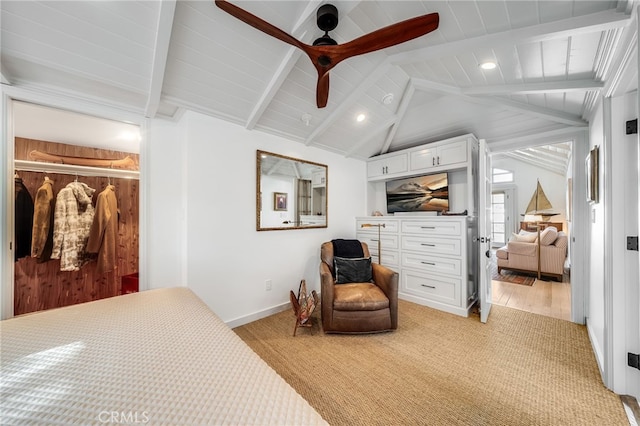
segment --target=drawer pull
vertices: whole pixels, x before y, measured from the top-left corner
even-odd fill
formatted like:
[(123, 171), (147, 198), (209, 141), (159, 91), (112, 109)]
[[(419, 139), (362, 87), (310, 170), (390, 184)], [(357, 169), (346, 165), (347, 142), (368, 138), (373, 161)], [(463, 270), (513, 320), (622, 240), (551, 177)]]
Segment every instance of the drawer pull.
[(421, 243), (422, 246), (435, 247), (435, 244), (423, 243)]
[(437, 227), (433, 226), (421, 226), (421, 229), (434, 229)]
[(437, 287), (428, 285), (424, 284), (421, 284), (421, 286), (433, 289), (437, 289), (435, 288)]
[(422, 261), (421, 263), (426, 265), (430, 265), (434, 266), (437, 264), (430, 262)]

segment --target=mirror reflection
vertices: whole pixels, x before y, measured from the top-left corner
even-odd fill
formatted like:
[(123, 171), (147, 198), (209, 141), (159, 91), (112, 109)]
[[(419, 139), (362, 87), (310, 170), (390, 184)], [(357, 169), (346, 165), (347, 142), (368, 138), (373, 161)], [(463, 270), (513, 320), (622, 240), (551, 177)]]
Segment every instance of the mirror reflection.
[(257, 155), (257, 190), (256, 197), (257, 203), (256, 214), (257, 230), (276, 230), (314, 228), (327, 228), (327, 166), (316, 163), (258, 150)]

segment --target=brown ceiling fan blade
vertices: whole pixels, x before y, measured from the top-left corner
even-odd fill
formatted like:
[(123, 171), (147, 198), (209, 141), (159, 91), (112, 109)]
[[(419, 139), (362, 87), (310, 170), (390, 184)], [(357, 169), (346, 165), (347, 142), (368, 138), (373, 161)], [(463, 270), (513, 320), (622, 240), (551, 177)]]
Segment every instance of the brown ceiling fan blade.
[(215, 0), (215, 4), (221, 9), (238, 19), (263, 32), (284, 42), (304, 50), (305, 44), (301, 42), (292, 36), (271, 24), (252, 14), (224, 0)]
[(334, 61), (338, 62), (350, 57), (367, 53), (397, 45), (429, 33), (438, 28), (439, 22), (439, 13), (432, 13), (425, 15), (416, 17), (382, 28), (343, 44), (336, 46), (332, 46), (334, 51), (333, 53)]
[(316, 99), (318, 108), (324, 108), (327, 104), (330, 84), (329, 83), (329, 71), (324, 72), (318, 71), (318, 77)]

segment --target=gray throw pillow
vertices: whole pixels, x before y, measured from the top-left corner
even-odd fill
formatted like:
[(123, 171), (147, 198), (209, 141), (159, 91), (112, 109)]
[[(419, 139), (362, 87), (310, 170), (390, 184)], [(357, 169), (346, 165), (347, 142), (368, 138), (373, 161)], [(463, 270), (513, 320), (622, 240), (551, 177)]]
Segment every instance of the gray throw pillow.
[(334, 257), (334, 267), (336, 278), (336, 284), (367, 282), (372, 282), (372, 273), (371, 258), (350, 258)]

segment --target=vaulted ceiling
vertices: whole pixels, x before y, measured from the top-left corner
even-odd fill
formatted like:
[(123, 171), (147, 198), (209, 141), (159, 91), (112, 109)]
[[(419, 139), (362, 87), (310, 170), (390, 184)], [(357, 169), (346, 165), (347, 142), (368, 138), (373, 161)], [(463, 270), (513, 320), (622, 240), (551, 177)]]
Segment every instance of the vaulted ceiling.
[[(536, 0), (432, 1), (334, 1), (340, 16), (338, 28), (329, 34), (341, 44), (380, 28), (419, 15), (436, 12), (441, 16), (438, 30), (403, 44), (349, 59), (332, 68), (327, 108), (316, 108), (316, 70), (303, 52), (255, 29), (217, 8), (213, 1), (1, 1), (1, 71), (3, 84), (46, 90), (97, 101), (151, 117), (178, 119), (185, 110), (193, 110), (350, 157), (363, 158), (469, 132), (497, 146), (536, 135), (556, 139), (584, 127), (598, 95), (610, 90), (624, 61), (634, 54), (637, 35), (633, 1), (540, 1)], [(231, 1), (238, 6), (309, 44), (323, 33), (316, 27), (316, 9), (325, 1)], [(497, 63), (495, 70), (483, 70), (478, 65), (488, 59)], [(367, 114), (364, 122), (355, 121), (357, 114)]]

